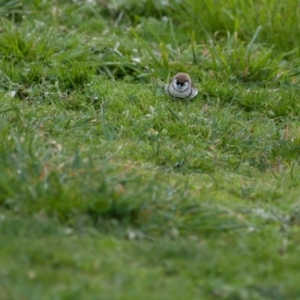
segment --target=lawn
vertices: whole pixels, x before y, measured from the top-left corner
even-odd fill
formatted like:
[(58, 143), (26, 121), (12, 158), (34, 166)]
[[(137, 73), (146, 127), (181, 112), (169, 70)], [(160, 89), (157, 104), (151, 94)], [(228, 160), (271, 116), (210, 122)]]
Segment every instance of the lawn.
[[(0, 1), (0, 207), (0, 300), (94, 299), (121, 300), (149, 299), (162, 300), (191, 299), (273, 300), (300, 299), (299, 273), (300, 257), (300, 154), (300, 6), (296, 0), (231, 0), (225, 1), (203, 0), (169, 0), (163, 1), (133, 0)], [(189, 101), (180, 101), (169, 98), (164, 94), (164, 86), (178, 72), (188, 72), (199, 92), (197, 97)]]

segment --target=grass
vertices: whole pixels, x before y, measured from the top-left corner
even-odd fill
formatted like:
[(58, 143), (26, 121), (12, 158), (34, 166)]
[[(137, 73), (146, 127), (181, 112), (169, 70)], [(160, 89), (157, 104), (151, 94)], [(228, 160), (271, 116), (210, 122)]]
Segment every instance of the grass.
[[(299, 8), (294, 0), (227, 1), (221, 5), (215, 1), (135, 1), (23, 1), (0, 1), (0, 167), (0, 299), (9, 299), (298, 299), (300, 294), (298, 281), (299, 247), (300, 137), (299, 124)], [(163, 92), (164, 84), (178, 71), (189, 72), (199, 90), (198, 98), (188, 102), (178, 102), (167, 98)]]

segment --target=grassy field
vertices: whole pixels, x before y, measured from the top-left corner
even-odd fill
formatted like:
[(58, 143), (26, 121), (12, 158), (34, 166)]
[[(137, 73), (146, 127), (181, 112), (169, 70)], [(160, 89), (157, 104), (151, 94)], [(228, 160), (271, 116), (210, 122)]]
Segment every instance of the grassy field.
[[(0, 1), (0, 206), (0, 300), (83, 299), (131, 300), (140, 299), (171, 300), (192, 299), (273, 300), (300, 299), (299, 273), (300, 257), (300, 81), (300, 6), (296, 0), (231, 0), (225, 1), (203, 0), (171, 0), (159, 1), (141, 0)], [(188, 102), (175, 101), (166, 97), (163, 91), (164, 84), (179, 71), (189, 72), (199, 91), (198, 97)]]

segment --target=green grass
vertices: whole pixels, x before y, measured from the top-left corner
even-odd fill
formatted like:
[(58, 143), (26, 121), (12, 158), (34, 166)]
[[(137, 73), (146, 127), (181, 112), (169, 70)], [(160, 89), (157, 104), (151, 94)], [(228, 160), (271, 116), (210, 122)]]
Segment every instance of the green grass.
[[(217, 2), (212, 0), (162, 1), (136, 0), (96, 1), (12, 1), (0, 1), (0, 238), (0, 299), (213, 299), (259, 300), (300, 298), (298, 274), (299, 257), (300, 191), (300, 110), (299, 9), (297, 1), (254, 0)], [(187, 102), (172, 101), (163, 94), (163, 86), (178, 71), (188, 72), (199, 90), (197, 98)]]

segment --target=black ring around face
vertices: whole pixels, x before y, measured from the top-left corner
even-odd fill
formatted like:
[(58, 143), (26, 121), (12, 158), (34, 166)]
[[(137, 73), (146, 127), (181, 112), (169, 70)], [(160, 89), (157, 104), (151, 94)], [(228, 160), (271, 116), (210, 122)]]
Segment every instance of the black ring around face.
[(191, 88), (189, 95), (181, 97), (177, 96), (176, 98), (175, 96), (171, 94), (170, 90), (170, 86), (169, 84), (167, 90), (169, 95), (173, 98), (178, 99), (185, 99), (189, 98), (192, 94), (193, 92), (193, 88)]

